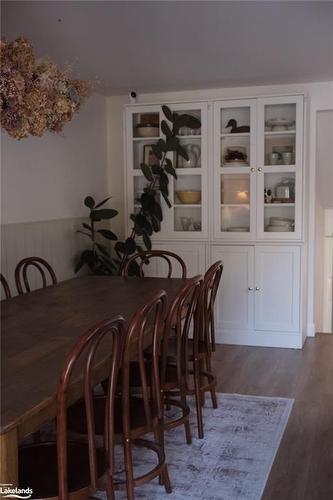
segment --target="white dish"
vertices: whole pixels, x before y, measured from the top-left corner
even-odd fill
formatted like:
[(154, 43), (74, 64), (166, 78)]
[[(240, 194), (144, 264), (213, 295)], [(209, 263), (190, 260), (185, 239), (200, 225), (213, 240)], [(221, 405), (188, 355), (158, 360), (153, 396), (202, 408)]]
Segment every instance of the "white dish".
[(277, 217), (270, 217), (270, 225), (273, 226), (288, 226), (293, 224), (294, 222), (294, 220), (289, 218)]
[(278, 118), (274, 119), (271, 119), (267, 121), (266, 120), (266, 125), (271, 128), (272, 131), (282, 131), (286, 130), (294, 124), (294, 121), (283, 118)]
[(274, 226), (270, 225), (266, 227), (266, 231), (271, 232), (293, 232), (293, 228), (289, 225), (290, 226)]
[(246, 161), (238, 160), (233, 160), (231, 161), (227, 161), (222, 163), (221, 167), (240, 167), (249, 166), (249, 165)]

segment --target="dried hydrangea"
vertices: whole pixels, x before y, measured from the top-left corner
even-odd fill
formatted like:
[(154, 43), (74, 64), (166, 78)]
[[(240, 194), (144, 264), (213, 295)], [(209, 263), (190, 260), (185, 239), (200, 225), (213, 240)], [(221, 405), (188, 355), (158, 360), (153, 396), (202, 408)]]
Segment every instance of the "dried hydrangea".
[(13, 137), (19, 139), (30, 135), (41, 136), (47, 130), (58, 132), (62, 130), (64, 124), (73, 118), (74, 113), (78, 111), (83, 102), (90, 94), (93, 86), (88, 82), (70, 78), (69, 67), (64, 71), (60, 71), (56, 64), (48, 60), (36, 61), (34, 56), (31, 41), (21, 36), (11, 43), (0, 41), (0, 58), (1, 62), (0, 85), (0, 96), (1, 126)]

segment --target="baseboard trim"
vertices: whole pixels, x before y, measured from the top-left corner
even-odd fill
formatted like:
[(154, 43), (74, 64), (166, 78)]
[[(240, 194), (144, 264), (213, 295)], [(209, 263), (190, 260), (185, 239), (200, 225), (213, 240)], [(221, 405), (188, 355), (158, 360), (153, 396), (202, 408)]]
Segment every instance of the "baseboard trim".
[(220, 331), (222, 330), (216, 332), (216, 339), (218, 343), (225, 344), (243, 345), (248, 346), (267, 347), (286, 348), (301, 349), (303, 345), (302, 335), (299, 333), (294, 333), (264, 332), (253, 332), (231, 331)]
[(315, 324), (313, 323), (308, 323), (307, 326), (307, 337), (315, 337), (316, 332), (315, 329)]

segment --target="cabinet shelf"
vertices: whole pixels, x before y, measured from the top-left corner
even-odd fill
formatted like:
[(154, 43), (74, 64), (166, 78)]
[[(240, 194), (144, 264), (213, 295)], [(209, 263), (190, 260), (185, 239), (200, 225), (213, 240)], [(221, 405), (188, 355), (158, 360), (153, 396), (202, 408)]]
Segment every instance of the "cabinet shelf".
[(131, 139), (135, 142), (140, 141), (156, 141), (160, 139), (160, 136), (155, 136), (151, 137), (134, 137)]
[(292, 135), (296, 134), (296, 130), (292, 129), (294, 130), (275, 131), (266, 131), (264, 132), (265, 136), (285, 136)]
[(198, 134), (195, 134), (191, 135), (177, 135), (177, 138), (180, 139), (200, 139), (201, 137), (202, 136)]
[(201, 167), (186, 168), (175, 168), (177, 175), (197, 175), (201, 173), (202, 169)]
[(295, 205), (295, 203), (265, 203), (264, 206), (267, 207), (294, 207)]
[(221, 134), (221, 138), (232, 137), (248, 137), (250, 136), (250, 132), (245, 132), (247, 133), (223, 133)]
[(201, 205), (202, 204), (173, 204), (173, 207), (176, 208), (188, 208), (199, 207), (200, 209)]
[(243, 203), (239, 204), (234, 203), (231, 203), (227, 204), (221, 204), (221, 207), (244, 207), (249, 208), (250, 205), (248, 204)]

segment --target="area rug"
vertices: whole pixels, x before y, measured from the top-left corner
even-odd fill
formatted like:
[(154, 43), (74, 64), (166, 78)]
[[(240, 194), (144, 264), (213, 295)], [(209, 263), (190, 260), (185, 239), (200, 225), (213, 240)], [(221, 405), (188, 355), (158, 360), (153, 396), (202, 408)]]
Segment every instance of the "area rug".
[[(211, 408), (207, 397), (207, 404), (204, 410), (205, 437), (201, 440), (196, 437), (195, 409), (191, 407), (193, 436), (193, 445), (186, 445), (183, 427), (167, 432), (165, 438), (167, 462), (173, 491), (170, 495), (166, 493), (163, 486), (159, 485), (157, 480), (135, 489), (135, 498), (149, 500), (260, 500), (290, 414), (293, 403), (293, 399), (250, 396), (234, 394), (218, 394), (219, 407), (215, 410)], [(135, 459), (135, 475), (147, 471), (147, 466), (154, 463), (154, 457), (150, 451), (146, 453), (140, 448)], [(126, 500), (126, 493), (119, 490), (116, 494), (117, 500)], [(118, 472), (123, 467), (119, 463)], [(102, 493), (99, 498), (106, 498)]]

